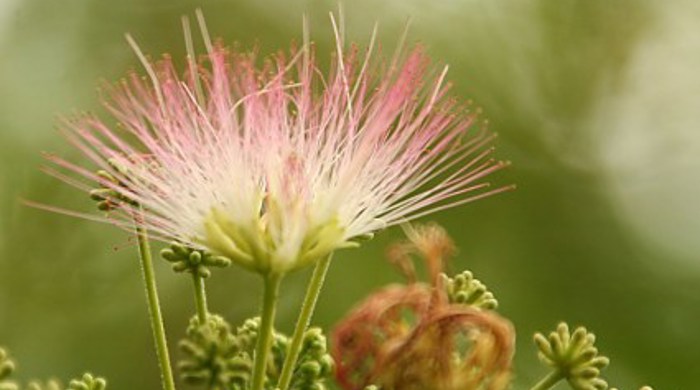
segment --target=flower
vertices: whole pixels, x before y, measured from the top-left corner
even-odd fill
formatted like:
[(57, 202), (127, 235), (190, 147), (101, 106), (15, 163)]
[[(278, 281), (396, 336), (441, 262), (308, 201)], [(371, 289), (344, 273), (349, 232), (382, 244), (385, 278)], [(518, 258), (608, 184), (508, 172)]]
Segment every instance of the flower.
[[(90, 216), (130, 230), (134, 217), (158, 239), (178, 242), (225, 256), (260, 273), (285, 272), (302, 266), (383, 228), (509, 189), (505, 187), (489, 191), (480, 179), (508, 164), (491, 159), (493, 135), (481, 127), (472, 131), (478, 117), (474, 109), (447, 97), (446, 71), (433, 68), (421, 47), (398, 51), (394, 58), (387, 61), (375, 52), (374, 37), (365, 51), (354, 45), (345, 51), (336, 28), (337, 50), (331, 61), (330, 72), (324, 76), (310, 43), (259, 61), (255, 52), (243, 52), (212, 43), (201, 23), (207, 53), (196, 62), (191, 51), (186, 72), (181, 76), (168, 55), (153, 63), (129, 39), (147, 71), (147, 78), (131, 73), (119, 83), (105, 86), (103, 104), (119, 124), (117, 128), (90, 114), (64, 121), (63, 131), (68, 140), (101, 169), (100, 173), (52, 155), (48, 158), (60, 168), (48, 171), (79, 188), (103, 187), (96, 195), (111, 212), (105, 218)], [(94, 183), (89, 186), (65, 173), (66, 169)]]
[[(371, 383), (383, 389), (408, 389), (471, 390), (478, 389), (503, 390), (509, 387), (515, 343), (515, 332), (509, 321), (494, 312), (497, 302), (492, 293), (467, 270), (451, 278), (442, 273), (446, 261), (456, 250), (446, 230), (436, 224), (412, 226), (407, 224), (404, 228), (408, 240), (394, 245), (388, 253), (390, 261), (406, 272), (408, 284), (391, 284), (372, 293), (361, 302), (336, 325), (332, 333), (332, 354), (337, 364), (336, 379), (342, 388), (348, 390), (369, 389)], [(427, 266), (430, 284), (417, 282), (410, 254), (416, 254)]]

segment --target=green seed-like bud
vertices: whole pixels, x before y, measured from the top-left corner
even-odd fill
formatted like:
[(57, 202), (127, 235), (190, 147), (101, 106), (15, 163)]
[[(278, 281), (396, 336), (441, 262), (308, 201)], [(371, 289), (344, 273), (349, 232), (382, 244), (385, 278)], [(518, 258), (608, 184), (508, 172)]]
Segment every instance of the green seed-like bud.
[(15, 370), (15, 364), (9, 357), (8, 353), (2, 348), (0, 348), (0, 381), (4, 380), (12, 374)]
[(189, 260), (190, 264), (197, 265), (199, 265), (200, 264), (202, 260), (202, 256), (201, 252), (195, 251), (193, 251), (189, 256)]
[(14, 362), (10, 361), (5, 361), (1, 363), (0, 364), (0, 380), (1, 380), (9, 376), (14, 372), (15, 368)]
[(176, 273), (184, 272), (190, 269), (189, 265), (186, 263), (182, 262), (178, 262), (174, 264), (173, 264), (172, 268)]
[(599, 368), (597, 369), (602, 369), (606, 367), (610, 364), (610, 359), (604, 356), (598, 356), (591, 359), (590, 360), (590, 364), (594, 367)]
[(179, 261), (180, 257), (180, 256), (175, 253), (172, 248), (166, 248), (162, 250), (161, 249), (160, 255), (167, 261), (172, 262)]
[(596, 377), (599, 376), (600, 372), (601, 371), (594, 367), (583, 367), (583, 368), (572, 370), (572, 374), (584, 379), (591, 379)]
[(197, 270), (198, 277), (199, 276), (203, 278), (209, 278), (211, 275), (211, 271), (208, 269), (204, 267), (198, 267)]
[(319, 363), (312, 361), (308, 362), (303, 363), (299, 369), (303, 375), (313, 376), (317, 376), (320, 375), (321, 371), (321, 366)]
[(98, 189), (94, 189), (89, 192), (89, 195), (92, 200), (97, 201), (102, 201), (108, 199), (110, 195), (113, 192), (109, 189), (105, 188), (102, 188)]
[(221, 268), (227, 267), (231, 265), (231, 260), (225, 257), (221, 256), (209, 256), (207, 260), (208, 260), (208, 265)]

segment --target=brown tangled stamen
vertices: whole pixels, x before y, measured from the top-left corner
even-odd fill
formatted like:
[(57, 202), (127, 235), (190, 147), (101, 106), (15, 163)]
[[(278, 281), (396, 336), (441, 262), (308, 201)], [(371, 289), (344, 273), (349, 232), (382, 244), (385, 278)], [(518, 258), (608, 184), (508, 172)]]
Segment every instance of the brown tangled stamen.
[[(427, 262), (432, 284), (416, 283), (413, 272), (406, 273), (409, 283), (405, 285), (390, 285), (372, 294), (339, 323), (334, 332), (332, 353), (337, 363), (336, 377), (345, 390), (361, 390), (372, 383), (388, 390), (503, 390), (509, 384), (515, 336), (511, 323), (495, 313), (473, 304), (451, 301), (445, 290), (447, 286), (439, 275), (444, 265), (444, 258), (452, 254), (454, 249), (445, 232), (432, 225), (427, 227), (412, 228), (408, 231), (410, 240), (393, 247), (391, 259), (401, 270), (414, 269), (406, 265), (407, 253), (417, 253)], [(440, 245), (432, 245), (430, 240), (438, 240)]]

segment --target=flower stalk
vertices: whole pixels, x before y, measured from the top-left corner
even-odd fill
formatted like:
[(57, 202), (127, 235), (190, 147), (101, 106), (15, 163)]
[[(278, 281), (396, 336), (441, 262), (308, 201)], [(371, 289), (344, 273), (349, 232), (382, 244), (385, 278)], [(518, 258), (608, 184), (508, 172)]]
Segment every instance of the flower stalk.
[(255, 356), (253, 372), (252, 390), (263, 390), (266, 373), (267, 362), (270, 350), (273, 333), (273, 327), (279, 293), (279, 287), (281, 283), (282, 275), (273, 273), (264, 276), (264, 287), (262, 307), (261, 320), (255, 352)]
[(135, 229), (138, 243), (142, 274), (144, 282), (147, 299), (150, 320), (153, 333), (157, 356), (161, 372), (162, 385), (164, 390), (174, 390), (175, 388), (172, 369), (170, 361), (163, 320), (160, 308), (150, 246), (146, 229), (145, 230), (136, 218), (135, 225)]
[(332, 254), (317, 262), (307, 289), (306, 295), (303, 302), (300, 314), (297, 321), (288, 352), (286, 356), (277, 386), (279, 390), (287, 390), (291, 381), (293, 372), (300, 354), (304, 337), (315, 309), (316, 304), (325, 280), (332, 258)]
[(560, 381), (566, 377), (564, 373), (563, 374), (560, 370), (556, 370), (551, 372), (531, 388), (531, 390), (548, 390), (554, 386)]
[(207, 319), (208, 312), (205, 285), (204, 278), (196, 273), (193, 273), (192, 276), (194, 284), (194, 290), (195, 302), (198, 320), (200, 324), (205, 324)]

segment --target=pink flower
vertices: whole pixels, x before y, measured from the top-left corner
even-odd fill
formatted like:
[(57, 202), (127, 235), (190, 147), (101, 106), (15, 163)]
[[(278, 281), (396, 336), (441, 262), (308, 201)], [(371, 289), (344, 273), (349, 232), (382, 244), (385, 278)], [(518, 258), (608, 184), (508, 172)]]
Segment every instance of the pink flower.
[[(65, 122), (64, 135), (104, 173), (100, 174), (52, 155), (49, 159), (62, 169), (48, 171), (81, 189), (103, 186), (113, 209), (105, 218), (93, 217), (129, 229), (135, 216), (157, 238), (177, 241), (226, 256), (259, 272), (282, 272), (301, 266), (380, 229), (509, 189), (505, 187), (492, 190), (481, 179), (507, 164), (490, 159), (492, 135), (481, 128), (471, 130), (478, 119), (472, 108), (447, 97), (446, 71), (433, 68), (420, 46), (408, 52), (401, 50), (389, 61), (374, 53), (374, 38), (365, 51), (353, 46), (344, 52), (339, 37), (329, 74), (324, 75), (309, 44), (260, 61), (254, 52), (240, 52), (209, 41), (206, 35), (207, 55), (180, 75), (167, 55), (153, 65), (132, 42), (147, 71), (148, 78), (132, 73), (118, 84), (106, 87), (104, 105), (120, 125), (116, 126), (89, 115)], [(89, 185), (63, 173), (65, 169), (87, 180)]]

